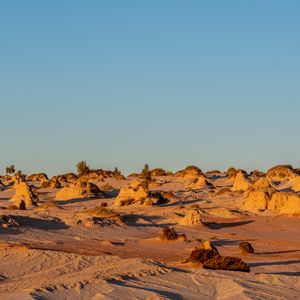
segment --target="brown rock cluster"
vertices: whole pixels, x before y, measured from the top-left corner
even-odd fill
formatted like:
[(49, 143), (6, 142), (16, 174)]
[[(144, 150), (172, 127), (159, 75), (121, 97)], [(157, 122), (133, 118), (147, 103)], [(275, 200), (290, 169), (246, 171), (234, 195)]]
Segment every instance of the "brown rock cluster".
[(240, 244), (239, 242), (239, 247), (241, 250), (243, 254), (245, 254), (254, 253), (254, 249), (250, 243), (248, 242), (241, 242)]
[(163, 230), (162, 235), (161, 233), (160, 239), (164, 241), (172, 241), (179, 240), (186, 241), (186, 235), (184, 234), (178, 234), (174, 228), (170, 227), (164, 227)]
[(250, 272), (249, 266), (239, 258), (235, 257), (227, 256), (221, 256), (218, 251), (215, 247), (211, 245), (209, 241), (203, 241), (200, 246), (193, 250), (188, 258), (183, 261), (185, 263), (191, 262), (192, 263), (201, 263), (205, 269), (222, 270), (237, 271), (246, 272)]

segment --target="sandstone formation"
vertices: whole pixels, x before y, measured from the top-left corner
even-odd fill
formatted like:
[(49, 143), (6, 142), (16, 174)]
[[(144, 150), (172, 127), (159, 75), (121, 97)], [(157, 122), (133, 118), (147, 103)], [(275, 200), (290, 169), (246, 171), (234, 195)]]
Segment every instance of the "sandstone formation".
[(291, 179), (290, 179), (288, 183), (291, 185), (291, 189), (296, 192), (300, 192), (300, 176), (298, 175), (296, 176)]
[(202, 216), (199, 209), (190, 209), (185, 216), (181, 219), (179, 223), (182, 225), (197, 225), (202, 224)]
[(243, 201), (242, 208), (245, 210), (253, 212), (265, 211), (268, 207), (268, 202), (269, 202), (271, 198), (271, 194), (265, 191), (257, 191), (253, 190), (255, 191), (250, 191), (247, 195), (244, 202)]
[(15, 194), (10, 200), (13, 204), (14, 205), (19, 208), (25, 205), (21, 202), (25, 202), (26, 209), (33, 206), (36, 206), (36, 202), (38, 202), (38, 196), (33, 193), (30, 186), (28, 185), (24, 182), (16, 182), (14, 185)]
[(236, 174), (233, 184), (232, 191), (245, 191), (249, 189), (252, 185), (252, 181), (248, 178), (247, 177), (246, 175), (241, 172), (240, 172)]
[(209, 187), (213, 187), (213, 184), (207, 180), (205, 176), (201, 175), (201, 176), (192, 180), (188, 185), (189, 188), (192, 189), (199, 189)]
[(254, 182), (253, 187), (254, 190), (264, 190), (268, 189), (273, 188), (269, 181), (266, 177), (262, 177), (260, 178)]
[(49, 180), (46, 180), (41, 182), (40, 188), (61, 188), (61, 182), (55, 177)]
[(202, 175), (204, 175), (203, 173), (198, 167), (194, 166), (187, 166), (184, 170), (177, 172), (176, 175), (185, 179), (190, 179), (197, 178)]
[(90, 182), (88, 182), (79, 180), (66, 186), (59, 191), (57, 192), (56, 197), (57, 200), (67, 200), (79, 198), (93, 197), (98, 196), (104, 197), (104, 195), (96, 185)]
[(267, 210), (274, 213), (278, 214), (294, 216), (300, 216), (300, 198), (297, 194), (288, 192), (278, 192), (273, 190), (273, 192), (267, 191), (250, 191), (247, 196), (242, 206), (242, 208), (248, 211), (254, 212), (265, 211)]
[(278, 214), (297, 216), (300, 216), (300, 197), (297, 195), (292, 193), (284, 192), (277, 192), (273, 194), (271, 199), (268, 204), (268, 209)]
[(46, 181), (48, 180), (48, 176), (44, 173), (36, 173), (38, 174), (33, 174), (29, 176), (28, 176), (27, 180), (30, 181)]
[(272, 168), (267, 171), (267, 175), (266, 175), (269, 180), (276, 182), (283, 182), (287, 181), (292, 178), (298, 175), (297, 171), (292, 168), (292, 166), (288, 165), (280, 165)]
[(160, 168), (156, 168), (150, 171), (151, 176), (166, 176), (167, 174), (168, 173), (164, 170)]
[(119, 193), (115, 201), (115, 205), (118, 206), (122, 206), (134, 204), (147, 205), (151, 205), (153, 204), (153, 200), (148, 188), (144, 185), (142, 181), (136, 180), (134, 181), (128, 185), (121, 188)]
[(254, 170), (250, 172), (250, 175), (252, 179), (257, 180), (260, 178), (265, 176), (266, 175), (265, 173), (258, 170)]

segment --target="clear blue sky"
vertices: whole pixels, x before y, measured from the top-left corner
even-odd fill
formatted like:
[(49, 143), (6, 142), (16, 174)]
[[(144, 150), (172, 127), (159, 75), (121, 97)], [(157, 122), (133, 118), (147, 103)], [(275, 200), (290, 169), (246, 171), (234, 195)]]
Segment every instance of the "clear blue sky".
[(51, 174), (75, 169), (75, 163), (85, 159), (92, 167), (105, 168), (120, 167), (125, 173), (140, 170), (146, 162), (152, 167), (160, 166), (173, 171), (189, 164), (195, 164), (204, 170), (216, 168), (225, 169), (231, 165), (249, 170), (255, 168), (265, 169), (278, 163), (290, 163), (297, 167), (300, 161), (300, 1), (253, 0), (219, 1), (184, 0), (118, 1), (17, 0), (0, 2), (0, 107), (1, 111), (0, 174), (10, 162), (25, 172), (45, 171)]

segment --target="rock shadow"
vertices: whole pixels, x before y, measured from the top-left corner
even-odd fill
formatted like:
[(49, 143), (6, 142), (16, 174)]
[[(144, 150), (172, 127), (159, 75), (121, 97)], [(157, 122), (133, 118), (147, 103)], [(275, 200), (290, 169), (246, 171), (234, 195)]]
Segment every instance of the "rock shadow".
[(55, 200), (55, 202), (56, 202), (60, 205), (72, 204), (76, 203), (83, 202), (91, 200), (95, 200), (100, 199), (98, 200), (102, 200), (105, 198), (100, 198), (96, 196), (92, 197), (79, 198), (75, 198), (68, 200)]
[[(145, 216), (141, 214), (130, 214), (123, 216), (125, 223), (130, 226), (139, 227), (155, 227), (172, 226), (178, 224), (176, 223), (170, 223), (158, 224), (154, 221), (157, 220), (162, 220), (162, 218), (158, 216), (150, 216), (152, 217)], [(142, 224), (144, 223), (138, 223), (139, 219), (148, 223)]]
[(280, 251), (276, 251), (270, 252), (272, 251), (260, 252), (255, 252), (255, 254), (261, 255), (265, 255), (280, 254), (289, 253), (296, 252), (300, 252), (300, 249), (296, 250), (288, 250)]
[(300, 260), (287, 260), (285, 261), (280, 261), (264, 262), (258, 262), (248, 263), (249, 266), (252, 267), (264, 266), (281, 265), (285, 265), (296, 264), (300, 264)]
[(206, 222), (205, 223), (206, 226), (210, 229), (214, 230), (218, 230), (224, 228), (228, 228), (232, 227), (243, 226), (255, 222), (252, 220), (248, 220), (246, 221), (233, 222), (227, 223), (228, 222), (224, 223)]
[(164, 299), (181, 300), (185, 300), (179, 293), (172, 291), (168, 291), (156, 288), (144, 287), (137, 285), (133, 284), (134, 281), (132, 281), (129, 279), (125, 280), (127, 281), (113, 280), (109, 282), (112, 284), (114, 284), (123, 287), (131, 288), (140, 290), (147, 291), (157, 294), (159, 296), (163, 297)]
[(57, 218), (54, 218), (51, 220), (42, 219), (25, 216), (13, 216), (14, 220), (20, 225), (16, 228), (25, 227), (30, 227), (42, 230), (55, 230), (68, 229), (69, 227), (61, 220)]

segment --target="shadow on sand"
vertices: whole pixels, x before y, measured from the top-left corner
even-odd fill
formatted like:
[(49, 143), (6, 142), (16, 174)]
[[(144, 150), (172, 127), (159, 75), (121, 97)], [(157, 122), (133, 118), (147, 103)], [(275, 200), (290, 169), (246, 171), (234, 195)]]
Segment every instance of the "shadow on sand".
[[(124, 219), (126, 224), (131, 226), (140, 227), (155, 227), (172, 226), (177, 224), (175, 223), (167, 223), (159, 224), (155, 223), (155, 220), (162, 220), (162, 218), (158, 216), (155, 216), (147, 217), (141, 214), (130, 214), (123, 216)], [(139, 220), (146, 223), (138, 223)]]
[(280, 254), (287, 253), (296, 252), (300, 252), (300, 248), (299, 250), (288, 250), (282, 251), (266, 252), (255, 252), (255, 254), (260, 255), (265, 255)]
[(96, 196), (94, 197), (77, 198), (76, 198), (68, 200), (55, 200), (56, 203), (60, 205), (73, 204), (81, 202), (83, 202), (91, 200), (102, 200), (105, 198), (100, 198)]
[(54, 218), (51, 220), (42, 219), (25, 216), (13, 216), (14, 220), (18, 223), (20, 227), (30, 227), (43, 230), (58, 230), (70, 228), (66, 224), (59, 219), (58, 218)]
[(285, 265), (296, 264), (300, 264), (300, 260), (288, 260), (286, 261), (281, 261), (265, 262), (260, 262), (248, 263), (249, 266), (252, 267), (264, 266), (281, 265)]
[(252, 220), (235, 222), (227, 223), (221, 223), (209, 222), (205, 222), (205, 224), (209, 229), (218, 230), (223, 228), (227, 228), (241, 226), (249, 224), (255, 222)]
[(164, 299), (184, 300), (184, 298), (178, 293), (174, 291), (168, 291), (156, 288), (153, 288), (142, 286), (141, 287), (139, 282), (135, 283), (135, 280), (132, 280), (128, 278), (124, 278), (125, 281), (114, 280), (110, 281), (110, 283), (124, 288), (131, 288), (139, 290), (146, 291), (153, 293), (154, 293), (158, 296), (160, 296)]
[(265, 273), (268, 274), (279, 275), (294, 276), (300, 276), (300, 272), (275, 272), (273, 273)]

